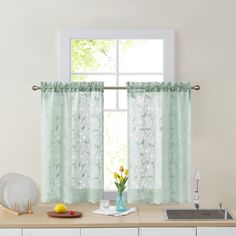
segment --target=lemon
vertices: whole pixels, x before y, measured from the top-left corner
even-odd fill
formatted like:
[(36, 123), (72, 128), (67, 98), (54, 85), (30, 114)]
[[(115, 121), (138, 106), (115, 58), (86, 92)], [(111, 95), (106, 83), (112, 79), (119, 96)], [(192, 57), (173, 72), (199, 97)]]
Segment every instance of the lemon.
[(57, 204), (54, 208), (55, 212), (59, 213), (63, 213), (67, 211), (67, 208), (64, 204), (61, 203)]

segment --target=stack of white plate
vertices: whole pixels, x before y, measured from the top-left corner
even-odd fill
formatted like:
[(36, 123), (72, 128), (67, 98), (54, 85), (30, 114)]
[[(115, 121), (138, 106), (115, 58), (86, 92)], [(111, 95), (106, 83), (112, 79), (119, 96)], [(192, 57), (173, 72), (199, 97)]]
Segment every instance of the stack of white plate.
[(0, 204), (1, 204), (5, 207), (12, 209), (14, 208), (16, 203), (19, 207), (19, 210), (22, 211), (28, 210), (28, 203), (30, 202), (32, 206), (36, 203), (38, 194), (36, 185), (34, 181), (30, 178), (26, 176), (15, 173), (10, 173), (5, 175), (0, 178)]

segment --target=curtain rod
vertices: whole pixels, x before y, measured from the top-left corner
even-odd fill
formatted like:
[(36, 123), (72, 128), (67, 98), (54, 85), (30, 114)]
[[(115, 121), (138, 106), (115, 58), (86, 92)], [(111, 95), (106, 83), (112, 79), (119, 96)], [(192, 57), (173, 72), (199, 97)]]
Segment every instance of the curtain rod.
[[(124, 90), (128, 88), (125, 86), (121, 87), (123, 86), (119, 87), (117, 86), (108, 86), (106, 87), (105, 85), (104, 89), (111, 90)], [(36, 85), (33, 85), (32, 88), (32, 90), (36, 91), (41, 89), (41, 87)], [(200, 86), (199, 85), (195, 85), (190, 87), (192, 88), (190, 89), (196, 90), (200, 90)]]

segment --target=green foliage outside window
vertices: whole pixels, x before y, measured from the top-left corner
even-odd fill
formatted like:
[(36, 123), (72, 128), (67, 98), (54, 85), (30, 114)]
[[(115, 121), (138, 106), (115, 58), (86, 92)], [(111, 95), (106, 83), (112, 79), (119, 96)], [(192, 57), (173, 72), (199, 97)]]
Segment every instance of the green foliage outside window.
[[(71, 42), (72, 66), (71, 70), (72, 73), (79, 72), (92, 72), (98, 70), (104, 66), (110, 72), (115, 72), (116, 46), (116, 40), (105, 40), (107, 39), (101, 40), (91, 39), (87, 40), (73, 39)], [(123, 52), (134, 46), (137, 41), (131, 40), (122, 40), (119, 44), (119, 48)], [(72, 77), (72, 80), (86, 80), (86, 76), (82, 75), (77, 75)]]

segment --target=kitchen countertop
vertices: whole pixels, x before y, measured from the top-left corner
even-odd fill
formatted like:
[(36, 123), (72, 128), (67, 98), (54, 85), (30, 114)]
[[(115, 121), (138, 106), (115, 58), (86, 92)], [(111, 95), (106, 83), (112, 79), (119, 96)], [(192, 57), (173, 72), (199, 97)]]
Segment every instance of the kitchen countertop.
[[(177, 208), (176, 206), (162, 206), (147, 204), (136, 205), (138, 209), (138, 211), (125, 216), (118, 217), (99, 215), (91, 212), (99, 208), (97, 204), (80, 203), (82, 204), (70, 205), (69, 208), (71, 210), (75, 210), (83, 212), (83, 217), (79, 218), (69, 219), (61, 219), (48, 217), (46, 213), (53, 209), (53, 205), (48, 205), (44, 204), (33, 207), (33, 215), (26, 215), (16, 216), (8, 212), (1, 208), (0, 211), (0, 228), (68, 228), (72, 228), (79, 227), (77, 228), (98, 227), (194, 227), (199, 226), (204, 227), (236, 227), (236, 220), (226, 221), (171, 221), (165, 221), (163, 217), (162, 208)], [(236, 216), (236, 209), (230, 209), (232, 213)], [(184, 208), (186, 207), (180, 206), (178, 208)]]
[(19, 216), (16, 216), (9, 212), (8, 212), (1, 208), (0, 211), (0, 228), (8, 227), (9, 228), (15, 227), (22, 228), (36, 228), (51, 227), (62, 228), (69, 227), (73, 228), (78, 227), (78, 228), (83, 227), (139, 227), (139, 221), (138, 212), (133, 213), (123, 217), (119, 217), (100, 215), (92, 213), (92, 211), (97, 210), (100, 206), (97, 204), (81, 203), (77, 204), (68, 205), (69, 210), (74, 210), (78, 211), (83, 212), (83, 217), (79, 218), (62, 219), (49, 217), (47, 216), (47, 212), (53, 210), (55, 204), (51, 205), (44, 204), (33, 207), (33, 214), (31, 215), (27, 214)]

